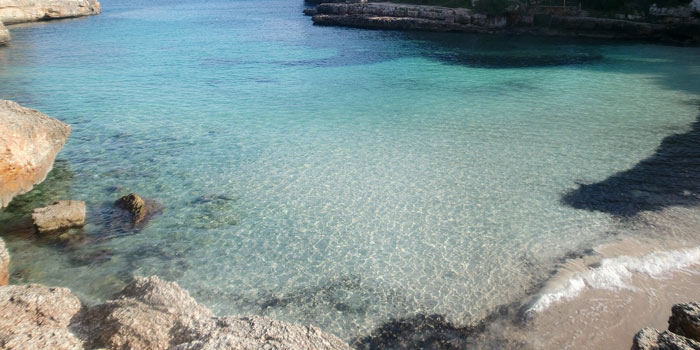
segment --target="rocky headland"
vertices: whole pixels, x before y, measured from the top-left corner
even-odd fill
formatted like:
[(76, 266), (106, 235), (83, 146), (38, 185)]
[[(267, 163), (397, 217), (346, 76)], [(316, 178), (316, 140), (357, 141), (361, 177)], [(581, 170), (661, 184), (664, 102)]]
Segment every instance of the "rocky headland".
[(700, 20), (696, 18), (700, 11), (690, 5), (681, 9), (655, 9), (657, 16), (650, 20), (622, 15), (617, 18), (607, 18), (593, 17), (584, 11), (576, 10), (540, 11), (536, 9), (529, 10), (521, 9), (510, 11), (502, 15), (486, 15), (467, 8), (451, 8), (435, 6), (398, 4), (389, 2), (351, 2), (343, 3), (329, 2), (317, 5), (315, 9), (307, 9), (305, 13), (312, 16), (313, 22), (318, 25), (344, 26), (371, 29), (439, 31), (447, 32), (527, 34), (555, 36), (571, 36), (616, 39), (629, 39), (662, 41), (685, 44), (700, 44)]
[(10, 25), (31, 22), (96, 15), (101, 12), (101, 4), (96, 0), (0, 0), (0, 45), (7, 44), (11, 38), (7, 28), (3, 25)]

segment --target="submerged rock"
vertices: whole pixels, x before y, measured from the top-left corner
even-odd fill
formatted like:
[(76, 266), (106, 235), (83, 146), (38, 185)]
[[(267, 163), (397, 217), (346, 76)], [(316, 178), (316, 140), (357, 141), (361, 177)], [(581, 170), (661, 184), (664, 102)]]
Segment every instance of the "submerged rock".
[(700, 341), (700, 304), (696, 302), (691, 302), (689, 303), (677, 304), (672, 307), (672, 314), (668, 321), (669, 325), (668, 330), (676, 334), (698, 341)]
[(119, 226), (121, 221), (130, 224), (132, 228), (146, 224), (149, 219), (162, 211), (162, 205), (155, 201), (148, 199), (143, 199), (135, 193), (131, 193), (120, 198), (115, 202), (115, 206), (119, 209), (112, 218), (112, 226)]
[(11, 40), (11, 37), (8, 30), (7, 29), (0, 20), (0, 45), (3, 45), (7, 43)]
[(40, 233), (48, 233), (55, 232), (75, 227), (82, 227), (85, 223), (86, 209), (85, 202), (81, 201), (65, 200), (59, 200), (45, 207), (35, 209), (32, 213), (32, 219), (37, 232)]
[(5, 349), (56, 349), (60, 350), (83, 349), (83, 343), (69, 328), (71, 321), (79, 312), (82, 306), (77, 297), (67, 288), (48, 287), (34, 284), (22, 286), (8, 286), (0, 287), (0, 348)]
[(47, 116), (35, 110), (23, 107), (13, 101), (0, 100), (0, 208), (6, 207), (13, 197), (29, 191), (35, 185), (43, 181), (53, 165), (54, 159), (65, 143), (70, 133), (71, 127), (56, 119)]
[(96, 0), (14, 0), (12, 1), (0, 1), (0, 20), (6, 24), (13, 24), (45, 20), (93, 15), (99, 14), (101, 11), (100, 3)]
[(0, 286), (8, 285), (9, 281), (9, 267), (10, 257), (9, 253), (6, 248), (4, 241), (0, 237)]

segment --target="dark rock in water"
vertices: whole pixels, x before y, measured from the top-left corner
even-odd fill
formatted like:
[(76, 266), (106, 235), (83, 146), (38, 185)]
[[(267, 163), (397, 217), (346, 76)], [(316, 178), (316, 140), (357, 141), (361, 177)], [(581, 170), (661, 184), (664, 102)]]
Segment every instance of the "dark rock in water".
[(101, 249), (96, 251), (72, 257), (71, 260), (72, 263), (79, 266), (96, 264), (108, 261), (112, 258), (113, 254), (112, 249)]
[(633, 342), (632, 350), (700, 350), (700, 343), (668, 331), (664, 331), (662, 332), (653, 328), (645, 328), (635, 335)]
[(123, 196), (115, 202), (116, 210), (112, 213), (112, 217), (110, 220), (110, 228), (134, 228), (143, 226), (154, 216), (162, 212), (162, 205), (154, 200), (147, 199), (143, 199), (135, 193), (131, 193), (131, 194)]
[(32, 219), (37, 232), (40, 233), (51, 233), (75, 227), (82, 227), (85, 223), (86, 207), (85, 202), (68, 200), (57, 201), (46, 207), (34, 209), (32, 213)]
[(317, 14), (317, 10), (313, 8), (308, 8), (303, 10), (303, 14), (309, 16), (313, 16)]
[(122, 186), (111, 186), (106, 188), (107, 192), (113, 193), (118, 192), (124, 191)]
[(235, 199), (235, 198), (225, 194), (218, 194), (220, 195), (212, 194), (207, 194), (199, 197), (192, 202), (196, 204), (212, 202), (217, 201), (231, 201)]
[(669, 331), (682, 336), (698, 341), (700, 341), (700, 304), (696, 302), (691, 302), (689, 303), (677, 304), (672, 307), (672, 314), (668, 321), (669, 325)]

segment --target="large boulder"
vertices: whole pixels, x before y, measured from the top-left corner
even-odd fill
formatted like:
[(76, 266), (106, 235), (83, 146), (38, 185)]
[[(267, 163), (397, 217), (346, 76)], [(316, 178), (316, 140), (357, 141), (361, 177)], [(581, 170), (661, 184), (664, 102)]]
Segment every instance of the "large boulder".
[(12, 24), (62, 18), (76, 17), (99, 14), (101, 11), (100, 3), (96, 0), (0, 0), (0, 20), (6, 24)]
[(90, 308), (79, 324), (90, 348), (102, 348), (128, 350), (145, 349), (210, 350), (243, 349), (259, 349), (350, 350), (349, 346), (336, 337), (311, 326), (301, 326), (257, 316), (235, 317), (215, 317), (211, 311), (194, 300), (189, 293), (172, 282), (166, 282), (154, 276), (149, 278), (137, 277), (110, 301)]
[(214, 316), (208, 309), (194, 300), (189, 293), (174, 283), (164, 281), (155, 276), (148, 278), (138, 277), (111, 300), (89, 309), (86, 316), (81, 323), (92, 347), (101, 347), (125, 350), (148, 349), (168, 349), (174, 341), (173, 335), (177, 333), (176, 326), (192, 322), (201, 322), (205, 319), (209, 319)]
[(10, 33), (0, 20), (0, 46), (8, 43), (11, 39)]
[(32, 284), (23, 286), (16, 285), (0, 287), (0, 349), (24, 349), (28, 350), (41, 349), (53, 349), (64, 350), (83, 349), (83, 342), (68, 328), (72, 320), (80, 312), (82, 305), (76, 296), (67, 288), (58, 288)]
[(6, 248), (4, 241), (0, 237), (0, 286), (8, 285), (9, 281), (9, 267), (10, 257), (9, 253)]
[(700, 304), (696, 302), (691, 302), (689, 303), (677, 304), (672, 307), (672, 314), (668, 321), (669, 325), (668, 330), (676, 334), (698, 341), (700, 341)]
[(65, 200), (59, 200), (45, 207), (35, 209), (32, 213), (32, 218), (35, 228), (38, 233), (48, 233), (55, 232), (75, 227), (82, 227), (85, 223), (86, 209), (85, 202), (81, 201)]
[(645, 328), (635, 335), (633, 342), (632, 350), (700, 350), (700, 343), (695, 341), (668, 331), (663, 331), (663, 332), (653, 328)]
[(56, 119), (47, 116), (35, 110), (23, 107), (13, 101), (0, 100), (0, 208), (6, 207), (13, 197), (29, 191), (34, 185), (43, 181), (48, 173), (52, 168), (55, 157), (64, 145), (70, 133), (70, 126)]

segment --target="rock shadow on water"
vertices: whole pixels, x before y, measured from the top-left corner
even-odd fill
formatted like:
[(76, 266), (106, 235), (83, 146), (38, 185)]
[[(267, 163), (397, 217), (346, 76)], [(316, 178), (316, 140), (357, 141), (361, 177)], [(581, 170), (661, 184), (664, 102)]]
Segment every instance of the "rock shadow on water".
[(600, 182), (589, 184), (580, 184), (578, 188), (567, 193), (561, 199), (562, 203), (574, 208), (607, 213), (624, 218), (630, 218), (643, 211), (659, 211), (670, 206), (695, 206), (700, 204), (700, 116), (692, 125), (691, 130), (685, 133), (672, 135), (664, 138), (654, 154), (638, 163), (631, 169), (615, 174)]

